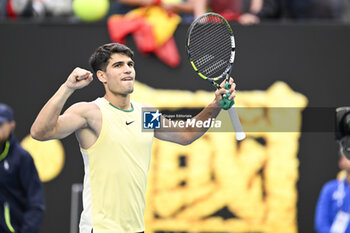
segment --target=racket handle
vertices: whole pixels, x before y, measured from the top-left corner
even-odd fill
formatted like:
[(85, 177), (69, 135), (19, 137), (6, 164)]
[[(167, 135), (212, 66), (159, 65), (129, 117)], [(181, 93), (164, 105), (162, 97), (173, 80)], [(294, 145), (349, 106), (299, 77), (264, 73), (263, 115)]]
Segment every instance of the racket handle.
[(241, 125), (238, 114), (237, 113), (236, 109), (233, 105), (228, 111), (233, 127), (235, 131), (236, 137), (237, 140), (239, 141), (243, 140), (246, 136)]

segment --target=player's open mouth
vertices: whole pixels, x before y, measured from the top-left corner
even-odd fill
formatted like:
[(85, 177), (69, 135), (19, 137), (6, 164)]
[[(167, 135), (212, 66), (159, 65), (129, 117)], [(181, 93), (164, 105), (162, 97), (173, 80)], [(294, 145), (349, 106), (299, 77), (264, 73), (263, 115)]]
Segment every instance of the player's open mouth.
[(133, 78), (131, 77), (126, 77), (121, 79), (123, 81), (133, 81)]

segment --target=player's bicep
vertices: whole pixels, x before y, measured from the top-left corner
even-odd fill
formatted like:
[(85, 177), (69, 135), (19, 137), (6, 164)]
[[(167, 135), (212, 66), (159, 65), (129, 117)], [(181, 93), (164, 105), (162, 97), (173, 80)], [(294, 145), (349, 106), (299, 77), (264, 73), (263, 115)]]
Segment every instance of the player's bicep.
[(69, 135), (82, 128), (87, 127), (87, 121), (83, 114), (82, 109), (73, 105), (72, 107), (66, 110), (63, 114), (59, 116), (55, 129), (53, 137), (58, 139), (63, 138)]

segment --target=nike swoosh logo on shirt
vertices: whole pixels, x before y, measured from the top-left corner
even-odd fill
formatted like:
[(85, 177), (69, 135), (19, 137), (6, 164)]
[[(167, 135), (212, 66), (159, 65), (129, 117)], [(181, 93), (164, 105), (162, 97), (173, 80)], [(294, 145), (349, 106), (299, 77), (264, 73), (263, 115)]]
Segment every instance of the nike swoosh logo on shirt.
[(127, 122), (126, 120), (126, 125), (129, 125), (135, 121), (133, 121)]

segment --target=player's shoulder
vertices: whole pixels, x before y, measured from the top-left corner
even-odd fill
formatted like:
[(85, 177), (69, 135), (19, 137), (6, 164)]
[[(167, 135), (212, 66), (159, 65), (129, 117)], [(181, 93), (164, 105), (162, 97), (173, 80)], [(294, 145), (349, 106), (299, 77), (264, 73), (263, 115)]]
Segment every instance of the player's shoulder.
[(74, 104), (70, 107), (64, 112), (64, 115), (67, 115), (72, 114), (76, 116), (79, 116), (85, 119), (89, 122), (94, 122), (100, 120), (102, 114), (100, 109), (97, 103), (93, 101), (91, 102), (79, 102)]
[(78, 102), (72, 105), (72, 106), (76, 106), (80, 108), (92, 108), (90, 109), (98, 108), (97, 103), (94, 101), (87, 102), (85, 101), (81, 101), (83, 102)]
[(96, 102), (94, 101), (90, 102), (79, 102), (72, 105), (67, 111), (72, 111), (86, 113), (88, 111), (99, 111), (99, 108)]

